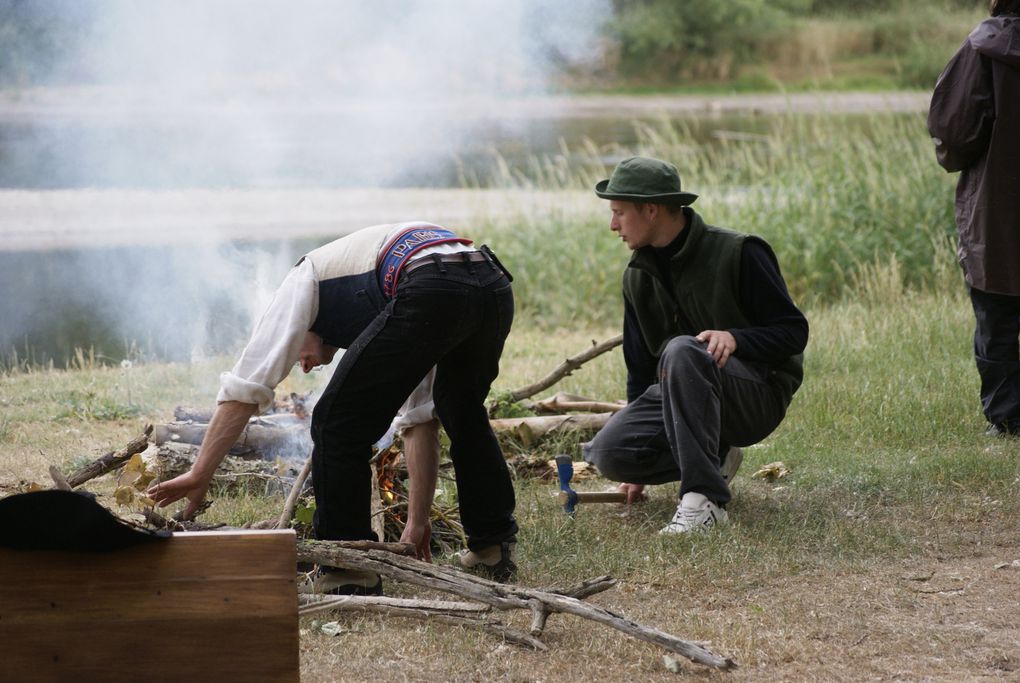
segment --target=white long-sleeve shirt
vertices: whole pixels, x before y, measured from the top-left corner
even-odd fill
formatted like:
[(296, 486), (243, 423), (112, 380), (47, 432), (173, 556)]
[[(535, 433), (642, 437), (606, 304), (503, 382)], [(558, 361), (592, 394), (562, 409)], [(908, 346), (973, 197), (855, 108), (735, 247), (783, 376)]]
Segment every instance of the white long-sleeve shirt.
[[(272, 406), (275, 388), (287, 377), (298, 361), (305, 334), (310, 328), (318, 315), (319, 297), (319, 281), (311, 260), (307, 258), (291, 269), (275, 293), (271, 302), (258, 321), (248, 343), (231, 371), (221, 373), (217, 402), (234, 401), (258, 405), (257, 412), (262, 413)], [(435, 416), (432, 389), (435, 372), (434, 367), (406, 400), (393, 423), (398, 430), (432, 420)], [(448, 243), (424, 248), (414, 254), (411, 261), (434, 253), (445, 254), (471, 250), (467, 245)], [(387, 234), (387, 238), (404, 227), (398, 223)]]

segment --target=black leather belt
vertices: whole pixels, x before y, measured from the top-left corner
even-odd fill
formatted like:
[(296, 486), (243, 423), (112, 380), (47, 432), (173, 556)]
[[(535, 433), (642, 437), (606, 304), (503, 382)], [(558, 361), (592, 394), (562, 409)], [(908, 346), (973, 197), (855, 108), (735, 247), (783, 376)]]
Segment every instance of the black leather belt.
[(487, 261), (488, 257), (483, 253), (479, 251), (465, 251), (453, 253), (426, 255), (418, 258), (405, 265), (402, 270), (404, 273), (408, 273), (421, 266), (431, 264), (435, 264), (437, 260), (442, 263), (463, 263), (467, 261), (474, 262), (480, 262)]

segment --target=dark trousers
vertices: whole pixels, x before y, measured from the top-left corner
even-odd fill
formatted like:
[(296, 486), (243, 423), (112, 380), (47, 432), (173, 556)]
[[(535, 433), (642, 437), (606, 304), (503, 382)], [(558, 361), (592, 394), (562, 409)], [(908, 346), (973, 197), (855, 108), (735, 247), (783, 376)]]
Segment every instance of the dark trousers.
[(981, 382), (980, 395), (984, 414), (990, 423), (1013, 433), (1020, 433), (1020, 297), (988, 293), (971, 288), (970, 295), (976, 322), (974, 337), (974, 354)]
[(471, 550), (514, 539), (518, 528), (514, 518), (515, 496), (507, 465), (489, 423), (484, 401), (498, 372), (499, 359), (513, 319), (514, 305), (510, 282), (494, 264), (487, 262), (432, 263), (402, 274), (394, 298), (345, 353), (312, 415), (313, 479), (316, 500), (315, 533), (318, 539), (337, 540), (374, 539), (370, 518), (372, 486), (369, 462), (372, 445), (382, 436), (405, 399), (433, 366), (437, 367), (433, 396), (440, 419), (450, 439), (450, 455), (455, 471), (461, 519)]
[(761, 441), (777, 427), (785, 415), (786, 406), (779, 394), (767, 381), (769, 368), (730, 357), (721, 370), (702, 344), (689, 335), (671, 339), (660, 359), (658, 370), (660, 380), (611, 418), (605, 427), (583, 448), (585, 460), (595, 465), (602, 474), (611, 480), (637, 484), (657, 484), (681, 480), (680, 496), (694, 490), (720, 505), (730, 501), (731, 494), (719, 471), (721, 458), (731, 446), (747, 446)]

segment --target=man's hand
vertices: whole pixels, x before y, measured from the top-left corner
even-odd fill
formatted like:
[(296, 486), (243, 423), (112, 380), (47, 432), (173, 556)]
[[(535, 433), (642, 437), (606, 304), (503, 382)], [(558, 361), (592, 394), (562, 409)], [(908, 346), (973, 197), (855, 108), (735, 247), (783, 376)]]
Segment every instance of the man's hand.
[(735, 352), (737, 347), (736, 340), (730, 332), (722, 330), (705, 330), (698, 334), (695, 338), (698, 342), (707, 344), (706, 351), (714, 357), (718, 368), (723, 368), (729, 357)]
[(415, 547), (415, 556), (420, 560), (431, 563), (432, 559), (430, 546), (431, 534), (431, 525), (429, 521), (422, 524), (409, 520), (402, 533), (400, 539), (400, 543), (412, 543)]
[(617, 491), (626, 494), (626, 505), (630, 505), (639, 502), (643, 502), (647, 499), (647, 495), (644, 490), (646, 486), (637, 484), (622, 483), (618, 486)]
[(183, 498), (187, 498), (189, 502), (184, 511), (183, 518), (188, 519), (192, 518), (204, 498), (214, 474), (225, 456), (257, 409), (257, 405), (233, 401), (228, 401), (218, 404), (207, 429), (198, 455), (190, 471), (171, 480), (154, 485), (147, 490), (147, 495), (154, 500), (159, 507), (164, 507)]
[(189, 501), (182, 515), (182, 519), (191, 519), (204, 499), (210, 482), (205, 480), (192, 470), (168, 481), (154, 485), (147, 490), (147, 495), (155, 502), (158, 507), (164, 507), (186, 497)]
[(438, 473), (440, 451), (439, 436), (439, 420), (433, 419), (405, 429), (403, 435), (405, 461), (407, 466), (409, 487), (407, 523), (401, 537), (401, 542), (412, 543), (416, 549), (416, 557), (427, 562), (431, 562), (430, 540), (431, 536), (431, 510), (434, 497)]

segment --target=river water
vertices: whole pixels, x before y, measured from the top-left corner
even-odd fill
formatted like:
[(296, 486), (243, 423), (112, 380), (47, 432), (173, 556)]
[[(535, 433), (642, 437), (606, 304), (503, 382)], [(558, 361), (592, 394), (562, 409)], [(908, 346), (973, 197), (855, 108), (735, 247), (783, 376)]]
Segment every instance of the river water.
[[(259, 107), (148, 107), (143, 100), (124, 105), (98, 98), (53, 98), (51, 93), (30, 93), (16, 97), (0, 95), (0, 348), (0, 365), (20, 361), (65, 363), (76, 348), (91, 349), (112, 363), (128, 357), (180, 359), (236, 349), (246, 336), (253, 316), (295, 257), (327, 236), (375, 223), (416, 218), (459, 224), (466, 202), (459, 188), (492, 186), (493, 177), (543, 157), (599, 156), (607, 168), (636, 147), (636, 124), (665, 120), (680, 123), (695, 142), (766, 132), (777, 116), (792, 111), (824, 116), (827, 112), (920, 111), (928, 104), (925, 94), (762, 96), (661, 98), (580, 97), (434, 104), (403, 113), (349, 103), (321, 108), (280, 102)], [(496, 212), (508, 199), (475, 191)]]

